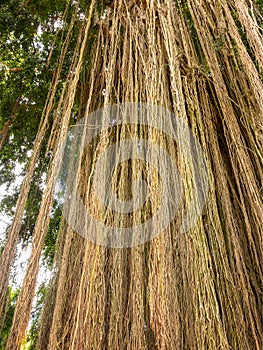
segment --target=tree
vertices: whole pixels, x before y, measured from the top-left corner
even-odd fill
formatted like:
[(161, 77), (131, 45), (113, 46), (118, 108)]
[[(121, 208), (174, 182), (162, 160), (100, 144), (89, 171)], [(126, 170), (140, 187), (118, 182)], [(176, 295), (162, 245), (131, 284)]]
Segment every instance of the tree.
[(12, 321), (14, 313), (15, 305), (18, 294), (18, 290), (9, 290), (8, 293), (9, 291), (10, 298), (7, 307), (6, 313), (4, 319), (4, 324), (1, 325), (1, 332), (0, 349), (5, 349), (5, 347), (8, 337), (12, 325)]
[[(192, 1), (119, 1), (107, 2), (91, 0), (85, 3), (75, 1), (67, 17), (65, 34), (61, 37), (57, 64), (35, 140), (32, 154), (1, 260), (3, 275), (2, 302), (8, 287), (8, 276), (30, 191), (30, 183), (43, 149), (53, 155), (46, 166), (47, 178), (39, 206), (38, 217), (34, 219), (32, 251), (23, 285), (19, 294), (6, 349), (18, 349), (25, 338), (32, 305), (41, 256), (52, 221), (50, 215), (57, 179), (66, 198), (72, 198), (76, 186), (84, 206), (104, 228), (84, 219), (70, 200), (65, 202), (63, 216), (60, 212), (54, 216), (59, 231), (55, 246), (54, 276), (46, 292), (38, 332), (36, 349), (261, 349), (263, 345), (262, 264), (262, 124), (263, 116), (262, 93), (262, 7), (258, 1), (248, 3), (244, 0)], [(126, 139), (135, 140), (136, 148), (142, 148), (143, 140), (148, 139), (160, 148), (152, 154), (148, 142), (144, 152), (153, 156), (144, 160), (122, 158), (121, 150), (104, 163), (96, 181), (96, 167), (105, 150)], [(116, 195), (119, 203), (127, 202), (144, 190), (131, 184), (142, 178), (148, 186), (148, 198), (138, 210), (118, 213), (98, 199), (95, 184), (107, 192), (107, 185)], [(139, 245), (133, 244), (137, 226), (146, 222), (158, 212), (163, 200), (160, 194), (167, 186), (165, 214), (151, 228), (160, 233)], [(121, 233), (131, 226), (131, 240), (119, 246), (103, 236), (112, 228)], [(131, 106), (136, 119), (124, 124), (124, 115), (111, 105)], [(109, 181), (104, 176), (113, 158), (122, 160)], [(175, 163), (180, 176), (179, 198), (170, 184), (175, 176)], [(91, 139), (92, 128), (100, 123), (109, 127)], [(180, 200), (178, 212), (170, 217), (174, 201)], [(145, 114), (151, 122), (139, 124)], [(151, 159), (156, 159), (157, 168), (148, 164)], [(162, 220), (169, 217), (169, 224), (163, 227)], [(160, 124), (152, 124), (155, 116)], [(90, 141), (84, 148), (86, 137)]]

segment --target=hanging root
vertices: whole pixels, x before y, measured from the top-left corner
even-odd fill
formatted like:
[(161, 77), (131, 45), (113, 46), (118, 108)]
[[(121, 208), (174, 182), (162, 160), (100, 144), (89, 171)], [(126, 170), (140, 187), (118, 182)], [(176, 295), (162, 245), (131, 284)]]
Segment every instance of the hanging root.
[[(94, 22), (96, 35), (83, 76), (79, 108), (79, 117), (84, 110), (84, 125), (88, 124), (91, 113), (103, 107), (131, 102), (157, 106), (173, 113), (190, 127), (200, 145), (206, 163), (209, 188), (203, 213), (187, 233), (180, 230), (188, 205), (193, 202), (193, 213), (199, 210), (201, 199), (194, 200), (193, 182), (198, 172), (193, 155), (179, 152), (184, 140), (176, 144), (166, 132), (145, 126), (117, 124), (99, 134), (84, 151), (77, 168), (78, 191), (87, 210), (106, 227), (135, 227), (156, 214), (161, 203), (160, 194), (170, 174), (163, 178), (154, 166), (140, 159), (120, 162), (108, 184), (123, 203), (133, 198), (132, 183), (142, 177), (148, 185), (148, 198), (141, 208), (131, 214), (115, 212), (100, 202), (92, 184), (98, 159), (111, 145), (126, 139), (148, 139), (169, 154), (178, 169), (182, 183), (182, 198), (177, 214), (166, 228), (160, 227), (160, 234), (144, 244), (119, 249), (106, 245), (97, 245), (82, 237), (67, 223), (61, 224), (56, 260), (56, 271), (50, 291), (46, 296), (37, 349), (226, 349), (259, 350), (263, 348), (262, 311), (262, 215), (262, 127), (263, 113), (262, 96), (263, 88), (259, 73), (263, 58), (261, 32), (246, 2), (242, 0), (232, 1), (133, 1), (113, 1)], [(18, 302), (7, 349), (18, 349), (26, 329), (33, 296), (43, 241), (48, 228), (48, 219), (57, 173), (57, 165), (61, 163), (71, 110), (77, 97), (76, 88), (85, 58), (91, 15), (95, 5), (92, 0), (77, 44), (71, 70), (73, 74), (60, 101), (61, 127), (55, 124), (51, 143), (56, 149), (35, 229), (32, 254)], [(86, 234), (103, 235), (92, 223), (87, 222), (70, 207), (68, 216), (77, 224), (82, 223)], [(253, 57), (249, 54), (240, 34), (244, 27)], [(159, 162), (169, 169), (161, 151), (156, 155)], [(108, 115), (101, 113), (101, 125), (108, 124)], [(79, 139), (82, 143), (89, 131), (84, 127)], [(176, 132), (175, 120), (170, 120), (169, 129)], [(113, 157), (120, 161), (122, 154), (118, 149)], [(238, 14), (240, 29), (233, 17), (233, 11)], [(77, 140), (71, 147), (78, 150)], [(171, 208), (165, 208), (166, 216)]]

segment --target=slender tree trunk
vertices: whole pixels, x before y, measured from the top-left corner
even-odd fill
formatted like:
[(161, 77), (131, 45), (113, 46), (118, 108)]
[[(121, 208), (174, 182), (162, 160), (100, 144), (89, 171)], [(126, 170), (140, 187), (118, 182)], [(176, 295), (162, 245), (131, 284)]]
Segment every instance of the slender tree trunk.
[(2, 149), (9, 135), (9, 130), (16, 118), (17, 112), (20, 104), (21, 98), (21, 96), (19, 96), (13, 108), (10, 120), (7, 121), (0, 132), (0, 150)]

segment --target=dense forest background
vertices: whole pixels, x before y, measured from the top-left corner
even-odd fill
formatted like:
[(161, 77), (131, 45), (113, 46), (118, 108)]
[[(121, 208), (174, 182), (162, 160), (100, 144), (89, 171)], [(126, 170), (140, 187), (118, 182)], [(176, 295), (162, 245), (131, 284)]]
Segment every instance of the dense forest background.
[[(0, 4), (0, 180), (1, 189), (0, 208), (2, 215), (0, 243), (1, 262), (0, 313), (0, 349), (186, 349), (263, 349), (262, 210), (263, 41), (263, 4), (261, 0), (201, 1), (130, 1), (2, 0)], [(139, 100), (149, 103), (158, 103), (175, 112), (181, 108), (189, 125), (200, 142), (211, 168), (212, 185), (210, 207), (205, 209), (198, 229), (182, 240), (176, 238), (177, 227), (174, 222), (168, 230), (169, 241), (162, 236), (141, 247), (119, 250), (100, 248), (76, 238), (64, 222), (58, 201), (48, 187), (52, 179), (52, 167), (62, 135), (62, 125), (67, 130), (85, 115), (88, 105), (91, 112), (105, 105)], [(20, 267), (20, 262), (36, 248), (33, 239), (41, 231), (39, 261)], [(89, 308), (91, 321), (74, 312), (79, 303)], [(22, 287), (23, 278), (16, 276), (26, 273), (36, 277)], [(96, 286), (91, 298), (88, 292), (93, 282)], [(151, 36), (156, 38), (156, 47), (149, 45)], [(144, 71), (153, 79), (147, 82), (143, 77)], [(100, 75), (106, 64), (108, 59), (106, 76)], [(96, 256), (101, 256), (100, 262), (93, 266)], [(75, 239), (74, 244), (67, 241), (67, 235)], [(73, 300), (71, 293), (76, 293), (77, 302)], [(87, 331), (87, 336), (82, 334), (83, 326)], [(82, 282), (74, 282), (73, 275)], [(122, 287), (125, 295), (118, 295)]]

